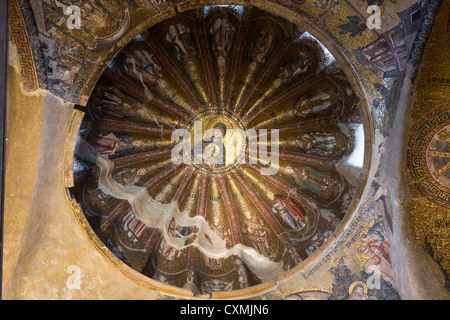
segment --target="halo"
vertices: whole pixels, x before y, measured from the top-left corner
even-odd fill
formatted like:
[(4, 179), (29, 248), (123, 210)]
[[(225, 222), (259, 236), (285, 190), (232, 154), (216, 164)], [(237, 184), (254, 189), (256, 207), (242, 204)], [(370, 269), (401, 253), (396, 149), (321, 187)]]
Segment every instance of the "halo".
[(364, 282), (360, 281), (355, 281), (357, 282), (354, 282), (350, 285), (349, 290), (349, 295), (351, 295), (352, 294), (354, 289), (357, 285), (361, 285), (364, 289), (364, 291), (367, 295), (368, 291), (368, 288), (366, 284)]

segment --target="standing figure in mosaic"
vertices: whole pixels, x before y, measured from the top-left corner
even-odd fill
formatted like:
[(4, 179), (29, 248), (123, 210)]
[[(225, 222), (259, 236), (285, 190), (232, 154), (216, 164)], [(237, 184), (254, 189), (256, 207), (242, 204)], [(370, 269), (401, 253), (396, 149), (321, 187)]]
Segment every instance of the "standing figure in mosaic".
[(287, 225), (292, 229), (296, 231), (299, 231), (305, 227), (306, 225), (304, 221), (306, 217), (306, 212), (298, 205), (293, 201), (285, 196), (280, 194), (276, 194), (274, 198), (275, 203), (272, 207), (272, 213), (277, 216), (279, 216), (283, 221)]
[(107, 133), (109, 134), (104, 134), (95, 139), (95, 147), (99, 153), (109, 155), (111, 159), (119, 157), (133, 151), (135, 147), (131, 144), (134, 140), (133, 136), (123, 133)]
[(216, 58), (222, 57), (223, 58), (227, 58), (233, 46), (233, 42), (235, 33), (235, 28), (227, 18), (218, 18), (214, 23), (210, 30), (210, 33), (212, 37), (213, 42), (212, 49)]
[(327, 156), (330, 155), (337, 144), (336, 138), (332, 134), (320, 133), (304, 133), (297, 142), (298, 144), (298, 148), (305, 153), (308, 154), (323, 156)]
[(156, 61), (155, 57), (151, 54), (144, 50), (135, 50), (132, 55), (127, 53), (125, 60), (124, 68), (126, 73), (131, 77), (137, 81), (147, 84), (151, 86), (156, 86), (158, 82), (162, 77), (161, 71), (162, 69), (160, 65)]
[(294, 172), (291, 176), (297, 186), (312, 193), (325, 199), (330, 200), (335, 199), (341, 192), (341, 186), (339, 182), (333, 179), (331, 179), (327, 172), (319, 169), (307, 166), (299, 166), (297, 167), (293, 167)]
[(197, 53), (192, 35), (192, 33), (189, 28), (188, 28), (182, 24), (178, 24), (174, 25), (170, 25), (168, 31), (166, 35), (166, 41), (169, 43), (171, 52), (176, 58), (179, 61), (185, 66), (190, 60), (195, 61), (196, 59)]
[(293, 106), (296, 112), (296, 116), (299, 118), (307, 118), (312, 116), (319, 115), (326, 113), (330, 108), (332, 104), (331, 98), (329, 94), (321, 89), (317, 89), (309, 92), (299, 97), (295, 102)]
[[(175, 260), (181, 255), (181, 251), (173, 247), (163, 238), (161, 242), (160, 248), (160, 252), (167, 260), (171, 261)], [(173, 218), (169, 224), (168, 233), (170, 237), (175, 238), (182, 238), (190, 233), (190, 228), (188, 227), (181, 227), (181, 229)]]
[(268, 31), (267, 28), (261, 30), (257, 33), (254, 34), (250, 47), (248, 51), (248, 60), (251, 62), (256, 62), (262, 65), (266, 61), (265, 58), (268, 52), (272, 46), (274, 38)]
[(304, 52), (300, 51), (292, 57), (285, 63), (281, 66), (276, 76), (276, 78), (281, 80), (281, 84), (285, 85), (290, 84), (298, 78), (299, 76), (307, 71), (311, 65), (309, 58)]

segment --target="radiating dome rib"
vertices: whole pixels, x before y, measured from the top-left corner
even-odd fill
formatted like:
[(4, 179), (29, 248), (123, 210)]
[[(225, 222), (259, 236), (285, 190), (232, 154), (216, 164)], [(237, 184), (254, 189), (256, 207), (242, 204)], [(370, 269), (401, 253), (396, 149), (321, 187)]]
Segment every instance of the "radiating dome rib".
[(263, 105), (256, 105), (259, 107), (249, 110), (243, 117), (243, 121), (249, 126), (253, 126), (255, 121), (260, 117), (266, 114), (274, 108), (283, 104), (284, 101), (288, 99), (295, 94), (304, 90), (312, 86), (323, 78), (319, 75), (310, 75), (310, 76), (300, 79), (300, 81), (294, 85), (291, 86), (282, 92), (278, 95), (269, 100)]
[(274, 219), (283, 227), (284, 232), (279, 234), (280, 241), (283, 243), (285, 249), (283, 254), (294, 255), (290, 258), (297, 259), (295, 255), (299, 254), (305, 257), (305, 254), (300, 251), (295, 250), (295, 253), (289, 249), (311, 237), (317, 230), (317, 226), (320, 219), (320, 216), (314, 203), (302, 201), (301, 194), (294, 194), (292, 189), (283, 189), (284, 185), (275, 183), (269, 184), (264, 184), (264, 177), (257, 171), (250, 170), (249, 168), (240, 168), (241, 174), (256, 193), (260, 201), (264, 203), (267, 208), (271, 207), (275, 201), (287, 201), (293, 206), (298, 207), (298, 212), (304, 215), (305, 221), (308, 221), (308, 225), (300, 231), (296, 230), (299, 226), (295, 225), (290, 221), (284, 221), (279, 213), (274, 214), (274, 206), (271, 213)]
[(197, 40), (199, 44), (199, 49), (204, 70), (205, 74), (206, 82), (208, 87), (209, 97), (209, 106), (217, 107), (220, 106), (219, 101), (220, 101), (215, 82), (212, 63), (212, 57), (210, 48), (208, 44), (207, 34), (206, 36), (207, 31), (202, 21), (197, 20), (195, 24)]
[(134, 96), (144, 103), (149, 103), (153, 104), (159, 108), (176, 116), (180, 119), (178, 120), (186, 123), (189, 118), (193, 115), (192, 111), (184, 109), (178, 106), (173, 105), (172, 103), (168, 102), (154, 94), (147, 92), (142, 88), (136, 85), (121, 75), (108, 68), (104, 71), (103, 75), (110, 79), (113, 83)]
[(251, 200), (253, 204), (265, 219), (270, 227), (276, 235), (285, 246), (289, 245), (291, 241), (286, 235), (284, 229), (279, 222), (275, 219), (273, 215), (269, 209), (252, 187), (245, 179), (245, 178), (239, 169), (236, 173), (232, 173), (231, 176), (238, 182), (245, 192), (247, 196)]
[[(131, 206), (127, 200), (121, 200), (120, 202), (102, 224), (97, 232), (100, 233), (104, 232), (106, 230), (121, 217), (129, 210), (131, 209)], [(162, 171), (158, 173), (148, 180), (142, 187), (146, 188), (148, 192), (172, 175), (183, 169), (183, 166), (179, 165), (172, 165)]]
[(238, 112), (242, 116), (252, 114), (258, 109), (264, 106), (266, 102), (271, 100), (280, 92), (293, 88), (307, 81), (309, 77), (314, 75), (318, 71), (319, 63), (312, 53), (312, 48), (300, 42), (292, 44), (292, 40), (288, 38), (285, 42), (287, 47), (278, 49), (282, 54), (276, 59), (270, 61), (262, 74), (255, 83), (251, 92), (243, 104), (246, 107)]
[(244, 50), (244, 44), (248, 37), (249, 31), (250, 33), (249, 27), (249, 23), (246, 21), (242, 21), (239, 27), (239, 30), (237, 36), (235, 48), (233, 52), (233, 56), (232, 65), (230, 73), (229, 84), (228, 91), (226, 95), (225, 105), (230, 112), (234, 108), (233, 99), (235, 93), (237, 89), (239, 72), (241, 65), (241, 58), (243, 54)]
[(161, 126), (153, 125), (144, 125), (139, 123), (135, 123), (127, 121), (121, 121), (104, 119), (97, 122), (97, 128), (103, 131), (112, 130), (116, 130), (134, 133), (140, 133), (150, 135), (157, 135), (161, 137), (171, 137), (173, 129)]
[[(303, 194), (294, 186), (285, 181), (281, 178), (274, 175), (261, 175), (261, 178), (267, 180), (273, 184), (284, 190), (287, 190), (291, 196), (295, 198), (298, 201), (308, 203), (312, 203), (318, 206), (318, 203), (312, 198)], [(244, 169), (248, 169), (258, 174), (262, 171), (260, 166), (248, 164), (241, 167)]]
[(237, 47), (234, 45), (240, 25), (240, 21), (233, 10), (220, 10), (215, 13), (210, 13), (205, 19), (204, 26), (208, 43), (211, 43), (211, 46), (207, 45), (209, 58), (212, 62), (215, 88), (220, 102), (216, 107), (225, 107), (225, 101), (226, 95), (229, 90), (231, 64)]
[(247, 50), (243, 50), (240, 59), (240, 69), (238, 75), (240, 88), (236, 92), (235, 96), (232, 101), (233, 111), (238, 115), (246, 106), (246, 100), (254, 91), (254, 85), (255, 81), (261, 81), (261, 78), (271, 70), (270, 65), (276, 63), (278, 57), (284, 52), (284, 48), (288, 46), (289, 41), (284, 29), (281, 25), (278, 20), (268, 18), (265, 16), (258, 17), (255, 12), (256, 18), (250, 21), (252, 28), (249, 32), (244, 47)]
[(143, 36), (151, 46), (155, 45), (157, 50), (164, 52), (165, 56), (171, 58), (166, 62), (172, 62), (171, 68), (176, 69), (174, 73), (178, 74), (181, 73), (183, 79), (189, 79), (189, 87), (193, 87), (196, 95), (202, 101), (202, 105), (208, 101), (209, 93), (207, 88), (208, 86), (206, 81), (202, 58), (200, 54), (195, 22), (194, 18), (187, 15), (183, 15), (177, 19), (173, 19), (163, 22), (148, 30), (142, 33)]
[(117, 56), (117, 60), (116, 67), (118, 72), (129, 81), (143, 90), (148, 100), (159, 99), (172, 104), (191, 113), (195, 111), (195, 101), (191, 102), (187, 93), (180, 89), (179, 83), (181, 80), (172, 75), (169, 68), (165, 68), (161, 57), (157, 56), (154, 52), (149, 49), (148, 43), (144, 40), (136, 40), (128, 45), (128, 48)]
[(116, 168), (128, 167), (132, 165), (150, 160), (159, 159), (169, 158), (171, 156), (172, 148), (170, 147), (165, 149), (143, 152), (131, 155), (122, 156), (114, 159), (113, 162)]
[[(196, 80), (191, 78), (191, 81), (186, 80), (185, 76), (179, 69), (173, 60), (162, 47), (155, 37), (147, 32), (141, 34), (146, 41), (148, 50), (153, 52), (161, 61), (164, 66), (168, 70), (179, 86), (183, 89), (184, 93), (188, 96), (191, 102), (191, 107), (192, 111), (196, 111), (200, 108), (204, 106), (205, 102), (198, 96), (198, 92), (202, 93), (202, 90), (197, 90), (197, 93), (192, 86), (192, 80)], [(195, 72), (195, 68), (192, 70)]]
[[(88, 107), (89, 113), (95, 121), (101, 122), (102, 121), (114, 121), (128, 123), (129, 118), (133, 121), (129, 121), (139, 126), (143, 125), (151, 127), (158, 127), (163, 132), (170, 131), (180, 126), (180, 120), (175, 116), (162, 110), (151, 104), (147, 104), (139, 102), (133, 98), (125, 94), (117, 87), (113, 90), (101, 89), (97, 91), (94, 99), (88, 103)], [(103, 81), (101, 86), (105, 85)]]
[(228, 185), (228, 179), (225, 177), (215, 177), (214, 181), (216, 182), (220, 189), (222, 198), (224, 202), (228, 220), (230, 223), (232, 238), (235, 245), (243, 243), (241, 233), (239, 228), (239, 224), (235, 208), (233, 204)]
[[(285, 37), (281, 42), (275, 49), (273, 54), (268, 61), (254, 83), (251, 83), (251, 86), (248, 86), (248, 91), (245, 95), (242, 101), (236, 101), (236, 107), (234, 112), (240, 116), (243, 116), (249, 106), (251, 100), (258, 91), (261, 85), (266, 79), (272, 71), (279, 59), (285, 51), (290, 43), (290, 39)], [(248, 85), (248, 82), (245, 84)]]
[[(185, 169), (187, 172), (183, 180), (179, 186), (177, 191), (172, 200), (172, 202), (175, 202), (179, 204), (180, 208), (180, 209), (183, 213), (182, 207), (180, 205), (180, 203), (183, 197), (187, 194), (186, 191), (193, 180), (196, 178), (197, 174), (193, 172), (193, 170), (189, 167)], [(188, 214), (188, 216), (190, 211), (185, 214)]]
[[(337, 116), (328, 116), (324, 117), (321, 117), (309, 120), (306, 120), (299, 123), (287, 124), (282, 124), (280, 125), (276, 124), (272, 127), (278, 129), (280, 134), (285, 133), (289, 133), (297, 131), (319, 128), (324, 127), (328, 125), (334, 125), (338, 123), (339, 117)], [(259, 129), (259, 126), (254, 127)]]

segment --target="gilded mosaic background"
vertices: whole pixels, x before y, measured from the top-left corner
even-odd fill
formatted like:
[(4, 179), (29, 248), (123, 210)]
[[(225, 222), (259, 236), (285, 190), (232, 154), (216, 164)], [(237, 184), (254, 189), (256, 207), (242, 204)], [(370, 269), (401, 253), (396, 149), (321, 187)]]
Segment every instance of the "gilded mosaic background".
[[(335, 231), (325, 247), (316, 246), (307, 260), (307, 254), (296, 259), (294, 251), (289, 258), (292, 269), (277, 278), (277, 287), (274, 280), (248, 291), (239, 271), (240, 263), (225, 261), (221, 267), (216, 261), (204, 261), (205, 268), (235, 268), (241, 282), (229, 285), (215, 281), (196, 282), (199, 290), (216, 298), (227, 297), (225, 290), (243, 288), (236, 296), (275, 299), (400, 299), (391, 265), (390, 246), (394, 239), (393, 216), (389, 186), (382, 183), (383, 155), (393, 120), (406, 66), (409, 60), (419, 61), (422, 54), (415, 43), (418, 33), (426, 41), (426, 26), (433, 22), (440, 1), (346, 0), (209, 1), (97, 0), (56, 1), (48, 0), (11, 0), (11, 38), (20, 59), (20, 81), (13, 82), (11, 88), (32, 92), (40, 88), (70, 104), (78, 104), (82, 113), (89, 110), (88, 101), (110, 85), (106, 81), (102, 90), (97, 80), (119, 51), (139, 34), (143, 35), (151, 27), (192, 9), (206, 7), (197, 12), (215, 10), (214, 5), (230, 5), (230, 10), (240, 12), (244, 6), (251, 6), (300, 25), (300, 29), (288, 31), (302, 33), (305, 29), (325, 46), (336, 59), (360, 102), (361, 119), (365, 124), (365, 138), (366, 156), (356, 177), (365, 183), (348, 200), (354, 200), (348, 216)], [(450, 39), (449, 4), (444, 2), (436, 23), (429, 46), (415, 84), (417, 88), (408, 160), (411, 185), (411, 222), (417, 240), (441, 267), (444, 272), (449, 272), (448, 247), (448, 171), (448, 95), (444, 94), (448, 85), (448, 64), (436, 63), (447, 60)], [(105, 235), (98, 237), (87, 223), (79, 206), (72, 202), (76, 218), (92, 243), (128, 278), (145, 288), (156, 291), (154, 298), (165, 299), (169, 296), (192, 297), (191, 289), (184, 291), (158, 285), (127, 269), (127, 265), (139, 263), (121, 260), (123, 252), (110, 243)], [(91, 138), (106, 153), (146, 151), (166, 146), (162, 140), (157, 143), (143, 139), (142, 126), (133, 126), (133, 136), (105, 134), (117, 125), (109, 118)], [(216, 102), (227, 100), (228, 84), (207, 74), (206, 79), (189, 79), (188, 83), (196, 83), (191, 96), (179, 96), (179, 104), (188, 108), (173, 111), (171, 117), (160, 117), (168, 126), (176, 124), (193, 105), (208, 96), (213, 82), (218, 89), (215, 95)], [(121, 236), (139, 240), (146, 230), (132, 214), (121, 216), (121, 223), (129, 228)], [(367, 5), (380, 4), (383, 13), (380, 31), (367, 29)], [(81, 7), (81, 28), (69, 30), (66, 25), (68, 17), (63, 12), (71, 3)], [(160, 74), (184, 71), (183, 65), (192, 61), (194, 51), (179, 51), (175, 66), (161, 69)], [(172, 259), (188, 259), (160, 243), (159, 260), (169, 274)], [(228, 226), (218, 228), (220, 233), (234, 241), (253, 228), (264, 229), (267, 220), (251, 224), (239, 235)], [(108, 196), (87, 187), (88, 202), (96, 201), (108, 204)], [(18, 280), (8, 274), (15, 288), (11, 293), (26, 287), (33, 293), (33, 281)], [(219, 198), (224, 185), (219, 184), (209, 190), (208, 199)], [(72, 117), (73, 132), (66, 140), (75, 139), (82, 118)], [(40, 296), (67, 297), (67, 291), (39, 291)], [(205, 180), (189, 176), (193, 189), (205, 188)], [(63, 235), (49, 229), (47, 234), (61, 243), (68, 242)], [(6, 221), (12, 226), (19, 222), (11, 215), (16, 202), (12, 201)], [(239, 191), (246, 183), (229, 184), (237, 198), (245, 193)], [(40, 278), (39, 271), (26, 270), (22, 273), (26, 279)], [(14, 241), (6, 237), (6, 252), (14, 257)], [(256, 238), (253, 245), (271, 256), (265, 243)], [(187, 188), (182, 175), (167, 184)], [(124, 170), (116, 178), (123, 182), (136, 176)], [(71, 187), (73, 171), (65, 169), (66, 186)], [(152, 239), (153, 232), (143, 241), (149, 246), (155, 246), (158, 239)], [(323, 145), (315, 148), (319, 157), (331, 150)], [(177, 196), (175, 189), (157, 190), (161, 194)], [(124, 118), (140, 111), (121, 108)], [(59, 275), (58, 266), (49, 263), (48, 272)], [(94, 284), (99, 277), (93, 269), (88, 276)], [(11, 261), (5, 273), (13, 275), (15, 266)], [(210, 53), (220, 56), (227, 47), (220, 47)], [(158, 278), (159, 283), (175, 284), (176, 280)], [(37, 241), (31, 245), (50, 248), (48, 243)], [(159, 162), (155, 162), (147, 168), (161, 170)], [(83, 298), (82, 290), (68, 292)], [(339, 148), (338, 156), (344, 156), (347, 148)], [(337, 138), (337, 144), (346, 145), (345, 138)], [(275, 260), (281, 258), (282, 251), (273, 253)], [(73, 154), (65, 150), (65, 157), (73, 160)], [(112, 139), (115, 145), (108, 149), (107, 142)], [(140, 49), (130, 44), (131, 51)], [(310, 193), (312, 198), (316, 189), (311, 188)], [(251, 286), (259, 282), (249, 279)], [(189, 196), (184, 205), (189, 208)], [(256, 61), (265, 57), (255, 55)], [(204, 68), (201, 64), (189, 66)], [(104, 273), (114, 274), (114, 269)], [(53, 288), (64, 285), (52, 284)], [(279, 218), (277, 224), (285, 223)], [(113, 83), (118, 83), (112, 74)], [(126, 150), (132, 144), (133, 150)]]
[(443, 270), (446, 276), (447, 288), (450, 288), (450, 259), (449, 255), (450, 239), (450, 158), (450, 107), (449, 103), (450, 65), (446, 62), (450, 57), (450, 3), (444, 3), (442, 7), (432, 33), (423, 58), (423, 62), (420, 67), (415, 85), (416, 90), (412, 118), (412, 131), (410, 137), (408, 160), (410, 168), (409, 172), (410, 190), (412, 199), (410, 211), (412, 226), (416, 238), (419, 242)]

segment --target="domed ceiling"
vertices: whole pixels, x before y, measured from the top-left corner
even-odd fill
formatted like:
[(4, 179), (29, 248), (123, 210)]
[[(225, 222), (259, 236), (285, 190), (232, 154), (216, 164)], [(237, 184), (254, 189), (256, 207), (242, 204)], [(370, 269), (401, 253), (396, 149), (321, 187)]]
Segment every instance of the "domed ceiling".
[[(301, 264), (331, 240), (349, 210), (357, 184), (358, 170), (348, 162), (351, 156), (361, 152), (356, 132), (362, 127), (360, 104), (343, 70), (325, 47), (304, 30), (283, 19), (249, 7), (238, 9), (219, 6), (188, 11), (160, 23), (142, 33), (121, 50), (104, 71), (91, 95), (79, 134), (75, 157), (75, 187), (70, 191), (81, 207), (90, 225), (104, 244), (127, 265), (146, 276), (160, 282), (191, 290), (196, 294), (242, 289), (273, 279)], [(181, 144), (193, 148), (187, 151), (187, 162), (174, 162), (173, 155), (179, 155)], [(197, 159), (194, 150), (210, 150), (213, 159)], [(185, 128), (184, 140), (176, 133)], [(253, 152), (255, 144), (259, 152)]]

